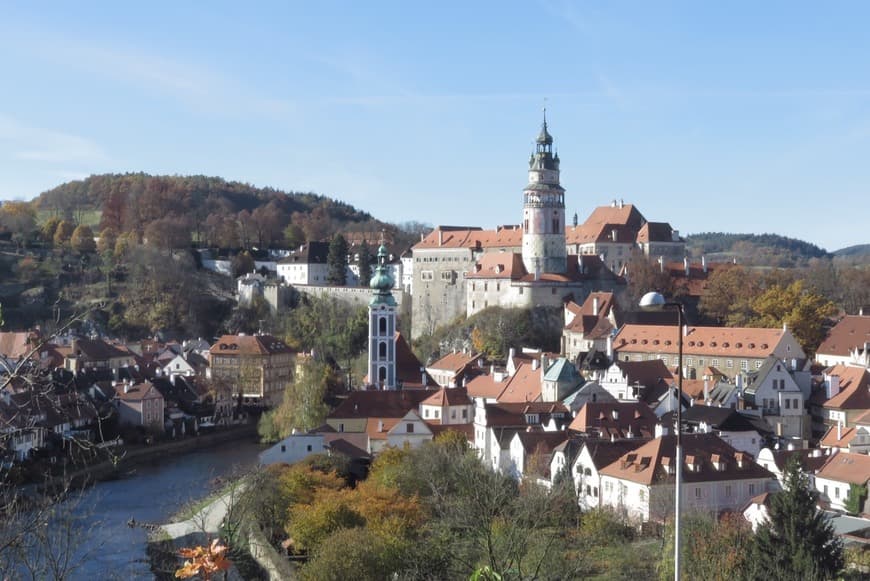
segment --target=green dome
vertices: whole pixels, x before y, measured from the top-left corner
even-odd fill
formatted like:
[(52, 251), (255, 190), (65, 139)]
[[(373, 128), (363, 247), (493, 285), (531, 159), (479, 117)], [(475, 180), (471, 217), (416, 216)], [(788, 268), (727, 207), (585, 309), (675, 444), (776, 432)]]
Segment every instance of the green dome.
[(374, 273), (369, 282), (369, 287), (376, 291), (370, 302), (370, 305), (385, 304), (395, 306), (396, 302), (391, 292), (394, 284), (394, 279), (389, 272), (386, 266), (386, 261), (388, 256), (388, 252), (385, 245), (381, 244), (377, 252), (378, 264)]

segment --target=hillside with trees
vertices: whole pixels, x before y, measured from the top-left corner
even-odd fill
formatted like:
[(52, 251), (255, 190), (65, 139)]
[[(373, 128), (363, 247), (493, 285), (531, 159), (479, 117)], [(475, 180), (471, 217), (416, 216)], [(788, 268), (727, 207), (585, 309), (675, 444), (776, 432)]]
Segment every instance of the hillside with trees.
[(828, 258), (832, 256), (827, 251), (811, 243), (774, 234), (744, 234), (709, 232), (689, 235), (686, 236), (687, 249), (691, 256), (698, 257), (705, 255), (709, 259), (715, 261), (728, 261), (735, 259), (741, 264), (754, 266), (793, 267), (806, 265), (813, 258)]
[(306, 241), (330, 239), (336, 232), (351, 231), (379, 232), (384, 229), (395, 235), (399, 228), (376, 220), (369, 214), (345, 203), (314, 193), (289, 192), (204, 176), (154, 176), (142, 173), (97, 175), (63, 184), (39, 195), (32, 203), (41, 214), (59, 217), (78, 224), (92, 220), (97, 232), (134, 233), (140, 238), (159, 239), (167, 247), (181, 248), (192, 244), (223, 249), (295, 247)]

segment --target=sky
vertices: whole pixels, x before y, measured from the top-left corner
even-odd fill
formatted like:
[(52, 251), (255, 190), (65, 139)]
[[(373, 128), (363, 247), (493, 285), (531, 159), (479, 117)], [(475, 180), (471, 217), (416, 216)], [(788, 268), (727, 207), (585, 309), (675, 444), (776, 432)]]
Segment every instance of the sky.
[(384, 221), (492, 227), (520, 222), (528, 161), (545, 107), (561, 162), (567, 217), (577, 213), (581, 222), (597, 207), (618, 199), (634, 204), (651, 221), (667, 221), (682, 234), (713, 231), (780, 234), (809, 241), (829, 250), (870, 242), (870, 34), (870, 2), (684, 2), (452, 1), (162, 2), (0, 2), (0, 199), (29, 199), (63, 182), (101, 173), (203, 174), (291, 191), (311, 191), (346, 201)]

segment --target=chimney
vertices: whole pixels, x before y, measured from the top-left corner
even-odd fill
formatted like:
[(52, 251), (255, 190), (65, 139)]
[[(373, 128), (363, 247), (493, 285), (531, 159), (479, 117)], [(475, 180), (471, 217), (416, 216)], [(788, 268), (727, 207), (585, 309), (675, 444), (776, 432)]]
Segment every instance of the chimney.
[(443, 245), (443, 232), (439, 227), (438, 232), (438, 245), (441, 246)]
[(542, 376), (544, 372), (545, 373), (549, 365), (549, 360), (547, 356), (542, 353), (541, 358), (541, 362)]
[(509, 347), (509, 353), (508, 358), (512, 360), (514, 358), (516, 354), (515, 352), (515, 348), (511, 347), (510, 349)]
[(538, 369), (539, 365), (539, 362), (537, 358), (532, 360), (532, 369), (533, 371)]
[(705, 255), (702, 255), (701, 260), (702, 269), (705, 274), (708, 272), (706, 259)]
[(658, 439), (663, 436), (668, 435), (668, 430), (661, 422), (657, 422), (654, 429), (654, 438)]
[(608, 333), (606, 341), (606, 354), (608, 359), (612, 360), (614, 355), (613, 350), (613, 335)]
[(615, 242), (617, 242), (618, 236), (617, 230), (616, 229), (612, 229), (611, 232), (612, 241)]
[(826, 384), (826, 393), (827, 399), (831, 398), (838, 394), (840, 390), (839, 381), (839, 376), (835, 375), (830, 375), (832, 376), (828, 376)]
[(704, 389), (703, 387), (704, 403), (708, 405), (709, 405), (710, 401), (709, 386), (709, 381), (708, 379), (704, 379)]
[(687, 277), (689, 276), (690, 272), (690, 266), (689, 262), (688, 257), (684, 257), (684, 270)]
[(593, 316), (598, 316), (599, 314), (599, 299), (597, 296), (593, 296), (592, 308), (593, 312)]
[(660, 268), (660, 272), (664, 273), (664, 261), (663, 256), (660, 255), (658, 259), (658, 261)]
[(838, 442), (841, 440), (842, 436), (842, 422), (838, 419), (837, 426), (837, 438)]

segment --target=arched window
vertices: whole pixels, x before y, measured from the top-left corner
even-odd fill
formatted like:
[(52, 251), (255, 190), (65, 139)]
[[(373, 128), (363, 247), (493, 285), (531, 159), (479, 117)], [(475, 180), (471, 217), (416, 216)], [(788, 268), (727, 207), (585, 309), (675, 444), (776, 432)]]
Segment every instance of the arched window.
[(380, 317), (379, 320), (379, 333), (384, 334), (387, 332), (387, 321), (386, 317)]
[(387, 371), (386, 367), (382, 366), (380, 366), (378, 372), (378, 379), (380, 383), (381, 383), (385, 382), (387, 375)]
[(387, 355), (387, 346), (386, 342), (382, 341), (380, 342), (379, 343), (378, 350), (378, 354), (380, 358), (385, 358)]

